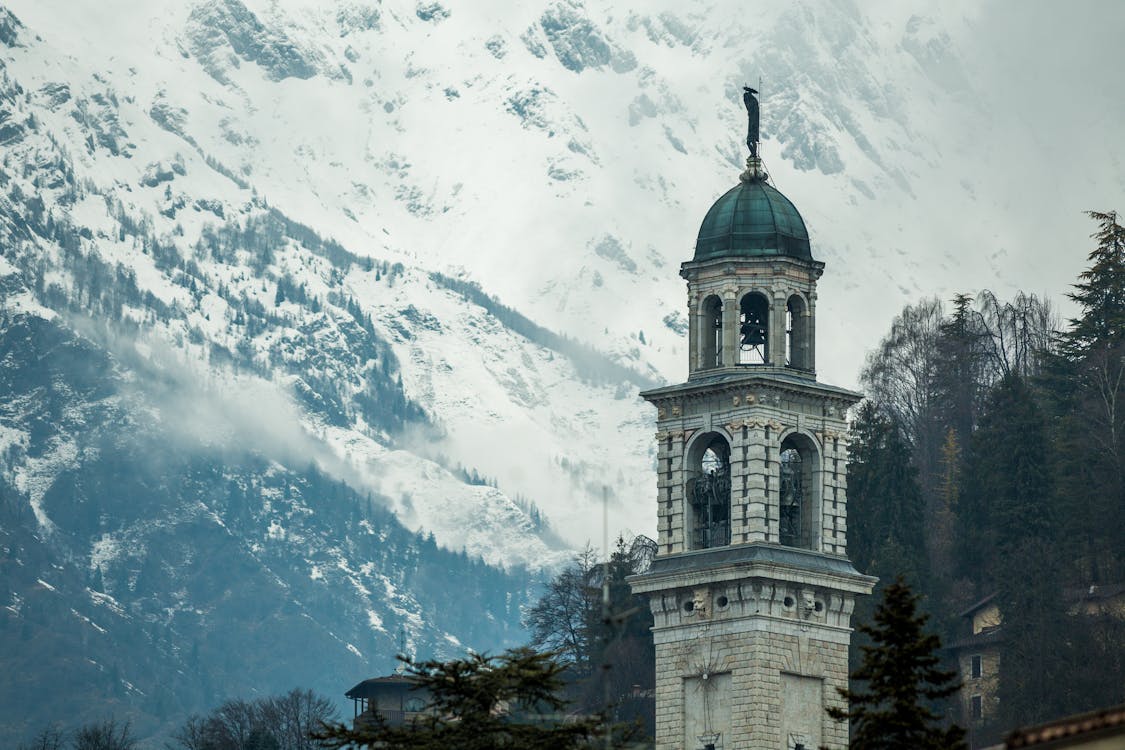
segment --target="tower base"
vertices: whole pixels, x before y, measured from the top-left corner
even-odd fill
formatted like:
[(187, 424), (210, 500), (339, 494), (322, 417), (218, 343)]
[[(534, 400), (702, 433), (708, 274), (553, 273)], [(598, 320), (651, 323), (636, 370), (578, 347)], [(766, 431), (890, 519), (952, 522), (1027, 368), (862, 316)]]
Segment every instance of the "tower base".
[(848, 725), (828, 718), (827, 707), (846, 707), (838, 691), (848, 686), (848, 650), (851, 636), (850, 619), (856, 595), (870, 593), (876, 579), (858, 573), (846, 558), (761, 542), (658, 557), (648, 572), (629, 580), (634, 592), (647, 594), (653, 614), (656, 655), (656, 750), (814, 750), (823, 746), (841, 750), (848, 745)]

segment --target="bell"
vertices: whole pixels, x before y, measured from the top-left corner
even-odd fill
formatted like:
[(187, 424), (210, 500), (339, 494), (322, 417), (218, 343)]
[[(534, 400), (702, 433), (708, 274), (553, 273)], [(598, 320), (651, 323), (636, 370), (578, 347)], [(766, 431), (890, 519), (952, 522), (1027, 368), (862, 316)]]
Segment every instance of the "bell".
[(764, 326), (747, 323), (741, 327), (741, 343), (745, 346), (759, 346), (766, 343), (765, 332)]

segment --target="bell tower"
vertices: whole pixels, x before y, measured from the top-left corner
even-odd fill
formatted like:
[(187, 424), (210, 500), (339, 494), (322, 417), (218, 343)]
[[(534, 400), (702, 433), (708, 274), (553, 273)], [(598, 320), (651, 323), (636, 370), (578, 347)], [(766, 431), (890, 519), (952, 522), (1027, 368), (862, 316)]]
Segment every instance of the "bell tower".
[(657, 410), (657, 485), (658, 553), (648, 573), (629, 579), (635, 592), (647, 594), (656, 624), (656, 750), (809, 750), (847, 747), (848, 727), (827, 717), (827, 706), (844, 706), (835, 688), (846, 687), (851, 614), (856, 595), (869, 594), (876, 579), (859, 574), (846, 557), (847, 410), (862, 396), (815, 380), (816, 285), (825, 265), (813, 259), (807, 228), (795, 206), (771, 184), (758, 155), (756, 91), (747, 88), (751, 155), (737, 185), (717, 200), (702, 221), (693, 259), (682, 264), (681, 275), (687, 282), (690, 328), (687, 382), (642, 393)]

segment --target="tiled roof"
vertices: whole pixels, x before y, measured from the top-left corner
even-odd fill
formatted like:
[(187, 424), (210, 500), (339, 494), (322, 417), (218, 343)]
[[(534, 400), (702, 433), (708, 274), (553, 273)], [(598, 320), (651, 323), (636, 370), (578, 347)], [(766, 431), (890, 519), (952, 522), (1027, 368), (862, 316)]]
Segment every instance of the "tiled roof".
[(1006, 740), (1005, 747), (1011, 750), (1056, 742), (1072, 738), (1079, 739), (1083, 735), (1108, 734), (1125, 736), (1125, 704), (1092, 712), (1068, 717), (1044, 724), (1014, 731)]

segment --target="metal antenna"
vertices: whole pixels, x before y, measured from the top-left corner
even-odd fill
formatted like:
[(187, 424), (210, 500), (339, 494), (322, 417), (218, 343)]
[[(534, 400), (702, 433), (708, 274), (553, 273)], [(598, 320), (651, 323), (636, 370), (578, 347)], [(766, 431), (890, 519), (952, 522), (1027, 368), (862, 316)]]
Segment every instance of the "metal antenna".
[[(764, 96), (762, 86), (762, 78), (759, 74), (758, 85), (758, 90), (759, 102), (764, 105)], [(761, 156), (761, 141), (759, 141), (758, 150), (759, 156)]]
[(611, 691), (609, 677), (611, 666), (609, 660), (609, 648), (611, 636), (612, 617), (610, 605), (610, 582), (608, 512), (608, 487), (603, 485), (602, 497), (603, 503), (603, 552), (604, 556), (603, 569), (602, 604), (602, 614), (605, 631), (603, 642), (603, 675), (604, 697), (605, 745), (606, 750), (612, 750), (612, 733), (610, 721)]
[(407, 658), (406, 649), (406, 634), (404, 626), (400, 626), (399, 639), (399, 663), (395, 670), (397, 674), (403, 674), (406, 669), (406, 663), (405, 659)]

